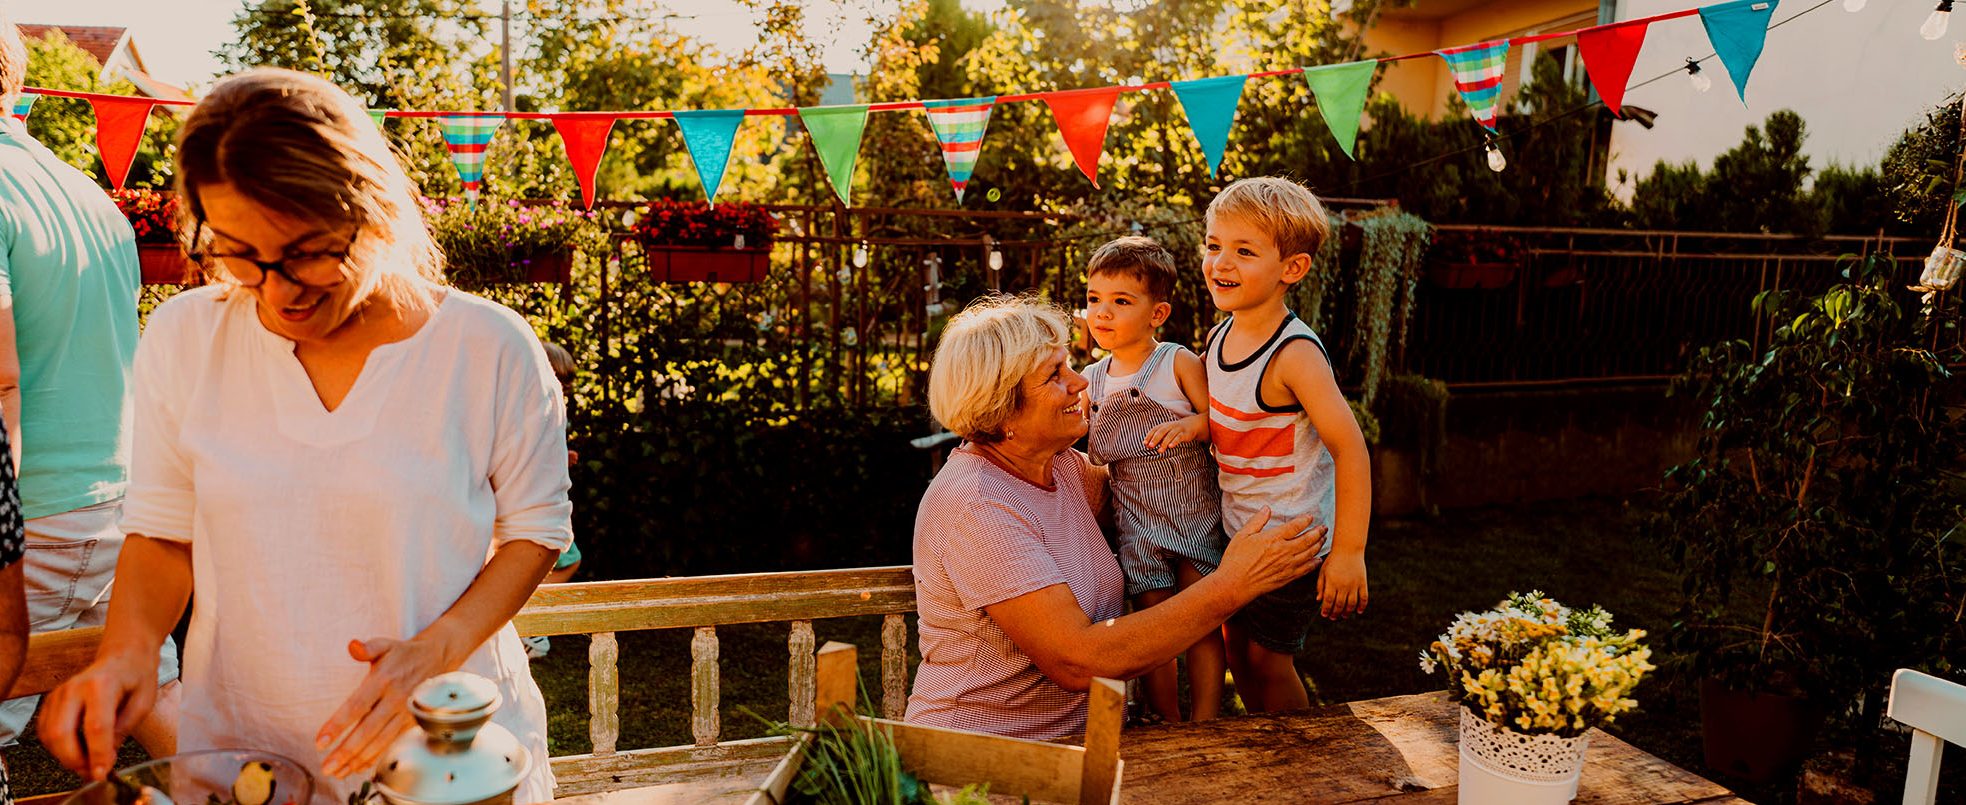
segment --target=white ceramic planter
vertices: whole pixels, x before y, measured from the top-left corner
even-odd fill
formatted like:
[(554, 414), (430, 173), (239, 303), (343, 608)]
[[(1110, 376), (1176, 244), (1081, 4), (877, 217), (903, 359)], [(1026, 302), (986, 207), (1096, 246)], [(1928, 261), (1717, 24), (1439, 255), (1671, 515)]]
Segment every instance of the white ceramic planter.
[(1489, 723), (1464, 707), (1460, 711), (1460, 733), (1458, 801), (1464, 805), (1563, 805), (1575, 799), (1589, 735), (1567, 738), (1550, 735), (1530, 735)]

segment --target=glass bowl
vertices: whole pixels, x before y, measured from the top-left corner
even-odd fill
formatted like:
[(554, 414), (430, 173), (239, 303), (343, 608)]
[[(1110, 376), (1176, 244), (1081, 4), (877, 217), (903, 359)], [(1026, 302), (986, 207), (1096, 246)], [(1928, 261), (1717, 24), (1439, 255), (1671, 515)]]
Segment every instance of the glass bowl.
[(270, 753), (245, 750), (201, 750), (156, 759), (113, 772), (111, 778), (95, 782), (75, 791), (62, 805), (194, 805), (309, 805), (315, 783), (309, 771), (290, 759)]

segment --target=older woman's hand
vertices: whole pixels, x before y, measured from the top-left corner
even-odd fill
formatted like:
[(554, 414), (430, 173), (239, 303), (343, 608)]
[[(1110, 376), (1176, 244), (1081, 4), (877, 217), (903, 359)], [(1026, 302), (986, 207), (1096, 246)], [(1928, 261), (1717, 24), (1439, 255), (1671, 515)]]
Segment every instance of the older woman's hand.
[(1230, 539), (1218, 572), (1230, 574), (1229, 578), (1241, 580), (1236, 588), (1251, 598), (1275, 590), (1317, 568), (1323, 561), (1317, 556), (1325, 541), (1328, 529), (1324, 526), (1309, 529), (1311, 518), (1308, 514), (1293, 518), (1273, 527), (1268, 527), (1272, 512), (1266, 506)]

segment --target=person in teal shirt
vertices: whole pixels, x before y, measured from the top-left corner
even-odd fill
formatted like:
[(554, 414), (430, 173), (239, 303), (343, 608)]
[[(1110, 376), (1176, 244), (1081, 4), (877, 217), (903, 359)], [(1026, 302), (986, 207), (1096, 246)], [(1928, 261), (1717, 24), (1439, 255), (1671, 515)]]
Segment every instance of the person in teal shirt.
[[(25, 587), (29, 627), (36, 632), (100, 625), (106, 617), (115, 567), (123, 540), (117, 522), (127, 481), (132, 414), (127, 386), (138, 336), (136, 298), (141, 276), (132, 227), (97, 183), (34, 140), (20, 120), (0, 116), (0, 416), (11, 439), (11, 457), (18, 470), (21, 514), (25, 519)], [(154, 756), (174, 750), (176, 648), (167, 642), (160, 671), (160, 708), (136, 736)], [(0, 103), (9, 108), (25, 83), (27, 54), (14, 23), (0, 17)], [(26, 698), (0, 703), (0, 745), (11, 745), (38, 703)]]

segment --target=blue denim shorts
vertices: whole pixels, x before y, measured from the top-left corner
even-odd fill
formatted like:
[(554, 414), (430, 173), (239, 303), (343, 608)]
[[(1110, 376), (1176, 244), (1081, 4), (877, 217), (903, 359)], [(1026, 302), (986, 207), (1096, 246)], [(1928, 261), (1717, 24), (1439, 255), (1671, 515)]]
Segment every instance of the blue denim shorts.
[(1231, 618), (1231, 622), (1241, 628), (1251, 640), (1269, 651), (1293, 655), (1302, 652), (1310, 626), (1321, 610), (1317, 594), (1320, 571), (1315, 571), (1257, 598)]

